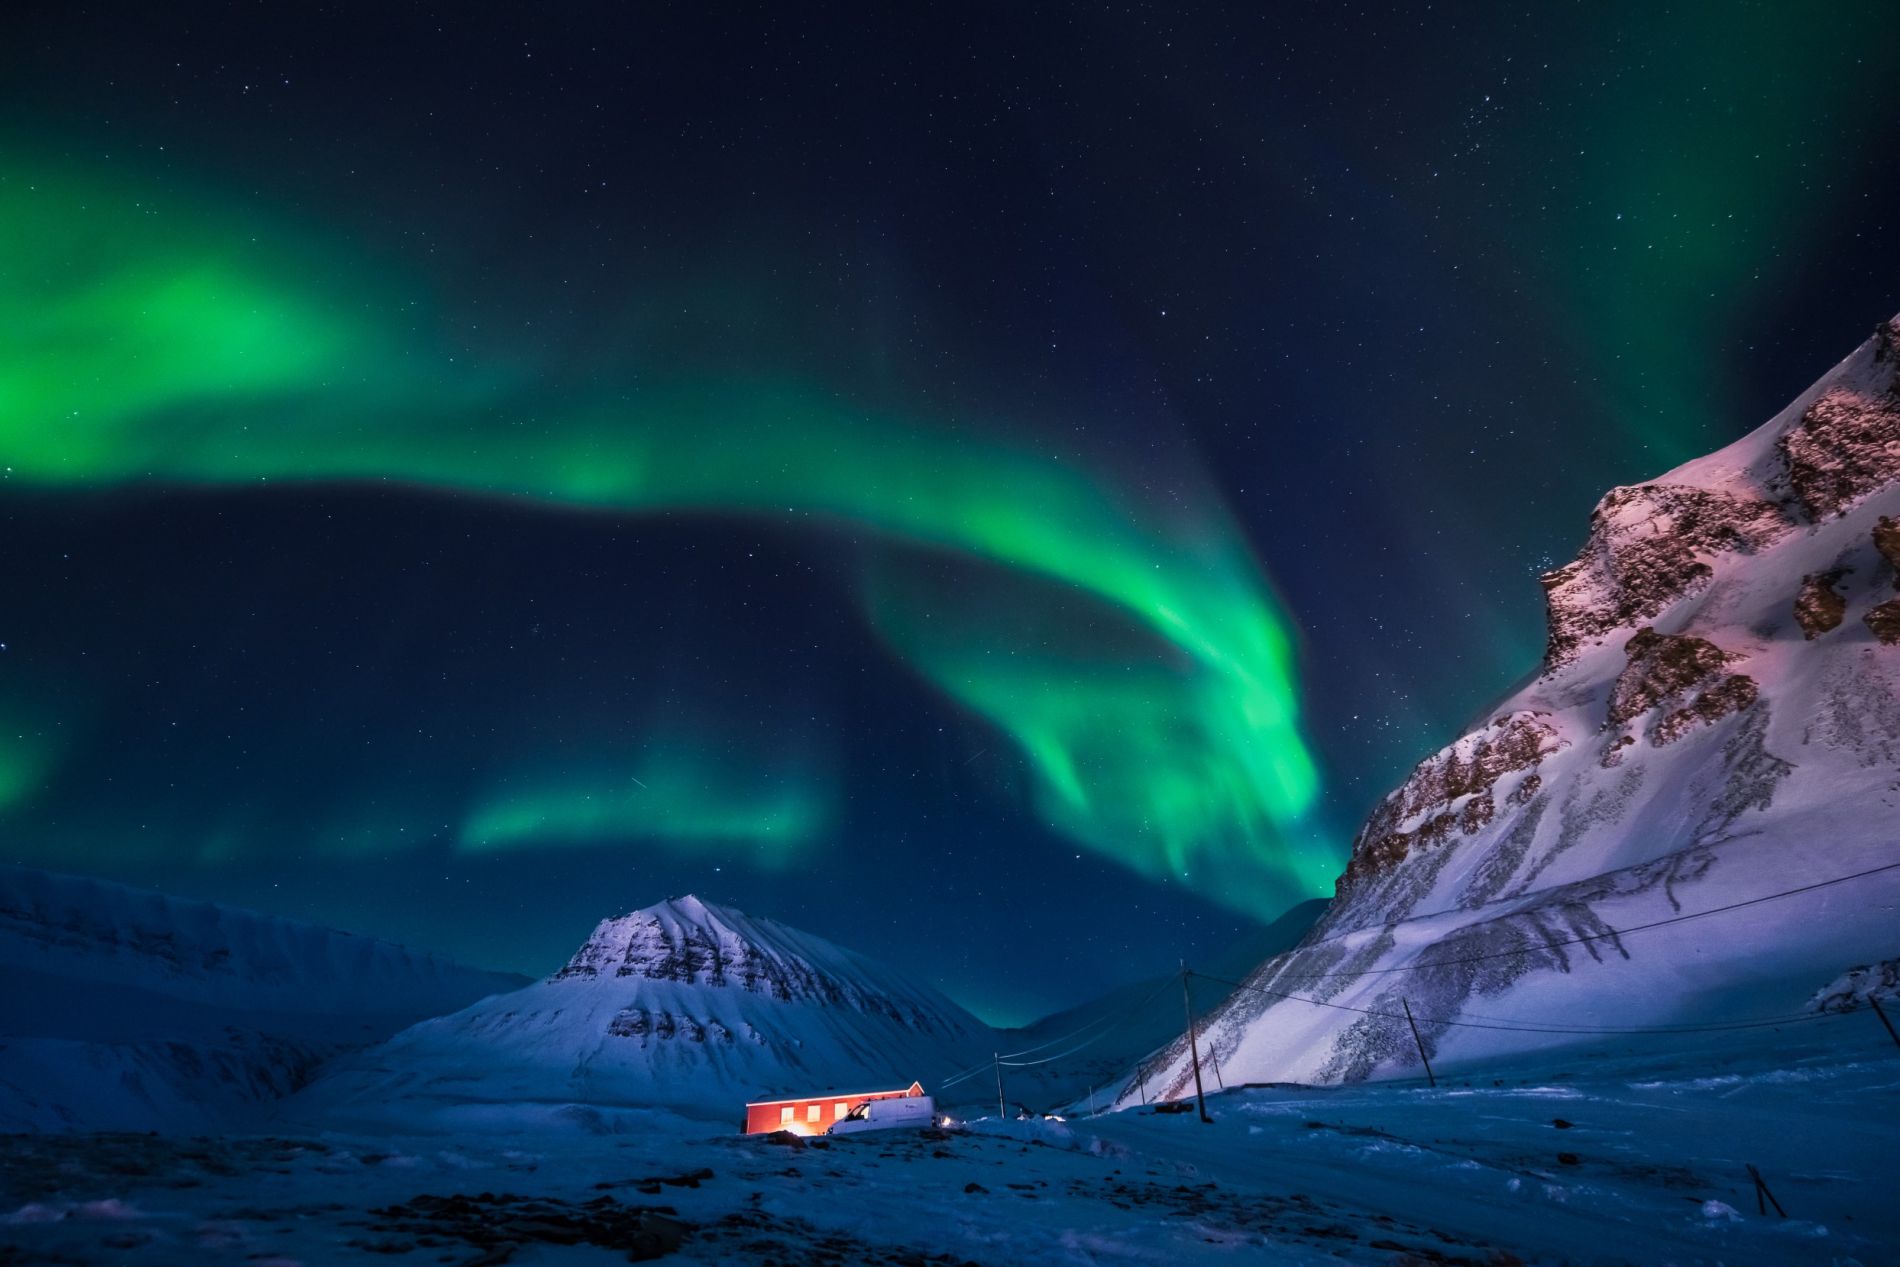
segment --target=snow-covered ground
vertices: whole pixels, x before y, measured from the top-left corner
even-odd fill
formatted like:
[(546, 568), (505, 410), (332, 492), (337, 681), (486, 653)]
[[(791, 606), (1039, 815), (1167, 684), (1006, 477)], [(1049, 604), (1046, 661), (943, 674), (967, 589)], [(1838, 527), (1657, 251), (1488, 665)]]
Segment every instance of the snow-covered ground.
[[(957, 1129), (793, 1142), (736, 1135), (651, 1110), (549, 1117), (529, 1130), (518, 1120), (459, 1134), (369, 1136), (308, 1132), (275, 1136), (22, 1135), (0, 1138), (0, 1264), (620, 1263), (642, 1248), (682, 1262), (797, 1263), (1478, 1263), (1879, 1264), (1900, 1261), (1893, 1123), (1900, 1108), (1900, 1053), (1865, 1009), (1766, 1034), (1755, 1042), (1667, 1039), (1464, 1071), (1431, 1089), (1419, 1082), (1237, 1089), (1209, 1100), (1215, 1123), (1138, 1109), (1069, 1123), (972, 1121)], [(1756, 1165), (1788, 1215), (1760, 1214), (1748, 1165)]]

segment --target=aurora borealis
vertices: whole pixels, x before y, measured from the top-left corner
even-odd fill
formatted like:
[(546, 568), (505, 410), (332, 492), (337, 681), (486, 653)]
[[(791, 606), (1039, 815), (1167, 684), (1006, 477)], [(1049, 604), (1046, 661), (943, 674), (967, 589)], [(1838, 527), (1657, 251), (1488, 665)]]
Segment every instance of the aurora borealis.
[[(1403, 11), (1351, 18), (976, 13), (844, 23), (782, 14), (517, 16), (117, 14), (107, 28), (49, 7), (0, 59), (0, 460), (13, 604), (0, 617), (0, 826), (12, 861), (103, 873), (439, 946), (471, 960), (534, 971), (599, 916), (693, 888), (918, 967), (993, 1016), (1052, 1006), (1328, 891), (1365, 805), (1536, 660), (1541, 628), (1533, 573), (1572, 550), (1596, 495), (1710, 448), (1762, 419), (1824, 366), (1815, 359), (1894, 306), (1879, 147), (1893, 92), (1871, 57), (1896, 20), (1868, 5), (1819, 33), (1793, 12), (1749, 11), (1725, 29), (1636, 7), (1490, 23)], [(1024, 953), (1078, 966), (1075, 983), (1009, 978)], [(901, 875), (900, 896), (856, 913), (842, 895)]]

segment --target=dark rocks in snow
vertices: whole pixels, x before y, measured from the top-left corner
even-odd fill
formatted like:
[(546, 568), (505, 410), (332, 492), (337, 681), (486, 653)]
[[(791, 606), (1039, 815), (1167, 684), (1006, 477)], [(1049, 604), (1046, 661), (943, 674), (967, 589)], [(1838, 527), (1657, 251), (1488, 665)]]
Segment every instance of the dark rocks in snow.
[(1735, 657), (1706, 640), (1692, 636), (1660, 634), (1652, 627), (1640, 630), (1625, 646), (1626, 665), (1612, 687), (1607, 722), (1611, 726), (1621, 725), (1694, 688), (1710, 683)]
[(1801, 589), (1794, 602), (1794, 616), (1808, 641), (1839, 627), (1845, 616), (1847, 599), (1834, 588), (1846, 575), (1844, 568), (1803, 576)]
[[(1669, 745), (1691, 731), (1746, 709), (1759, 697), (1757, 683), (1745, 675), (1723, 673), (1727, 665), (1740, 658), (1703, 639), (1686, 635), (1666, 635), (1646, 627), (1631, 638), (1625, 648), (1627, 663), (1612, 686), (1606, 725), (1614, 728), (1672, 703), (1680, 705), (1663, 714), (1650, 728), (1648, 739), (1658, 747)], [(1618, 764), (1632, 737), (1627, 734), (1607, 748), (1600, 764), (1607, 768)]]
[[(1577, 560), (1544, 576), (1548, 617), (1546, 673), (1573, 661), (1583, 649), (1615, 630), (1653, 619), (1671, 605), (1704, 589), (1713, 577), (1712, 556), (1757, 553), (1789, 533), (1797, 517), (1782, 503), (1793, 502), (1810, 522), (1834, 517), (1900, 477), (1900, 392), (1888, 370), (1883, 390), (1839, 383), (1820, 393), (1796, 424), (1777, 437), (1774, 447), (1781, 468), (1760, 491), (1657, 482), (1613, 489), (1602, 499), (1591, 518), (1589, 535)], [(1894, 321), (1880, 326), (1873, 360), (1877, 366), (1896, 364)], [(1900, 539), (1880, 547), (1891, 563), (1900, 553)]]
[(1894, 583), (1896, 588), (1900, 588), (1900, 519), (1881, 515), (1872, 531), (1872, 539), (1877, 551), (1894, 572)]
[[(930, 1019), (920, 1011), (826, 971), (799, 956), (717, 926), (704, 904), (688, 896), (674, 904), (678, 911), (638, 911), (602, 922), (582, 947), (550, 980), (590, 980), (606, 976), (738, 989), (788, 1002), (806, 1002), (879, 1014), (896, 1023), (919, 1029), (930, 1029)], [(661, 1037), (672, 1037), (672, 1017), (653, 1018), (650, 1028)], [(643, 1035), (638, 1018), (627, 1018), (628, 1037)], [(706, 1037), (702, 1027), (693, 1035), (698, 1042)], [(731, 1034), (714, 1034), (721, 1041), (730, 1041)], [(682, 913), (708, 922), (678, 918)]]
[(1863, 618), (1863, 622), (1881, 643), (1888, 645), (1900, 645), (1900, 599), (1892, 599), (1878, 605), (1867, 612)]
[(1758, 697), (1758, 688), (1753, 679), (1744, 675), (1729, 675), (1709, 689), (1699, 693), (1688, 705), (1669, 713), (1656, 723), (1651, 732), (1652, 741), (1658, 748), (1670, 744), (1697, 727), (1711, 724), (1723, 718), (1740, 712), (1755, 703)]
[[(1554, 729), (1538, 713), (1520, 712), (1497, 718), (1490, 727), (1467, 736), (1420, 763), (1407, 780), (1377, 807), (1354, 843), (1352, 858), (1338, 888), (1342, 893), (1399, 862), (1419, 846), (1442, 842), (1455, 831), (1469, 836), (1491, 822), (1496, 813), (1492, 791), (1507, 774), (1530, 769), (1564, 745)], [(1423, 815), (1423, 819), (1408, 829), (1403, 825)], [(1513, 793), (1535, 777), (1530, 774)], [(1535, 794), (1535, 782), (1525, 796)]]
[(1900, 402), (1891, 390), (1874, 397), (1844, 386), (1831, 388), (1814, 401), (1797, 425), (1781, 435), (1777, 445), (1787, 465), (1787, 479), (1796, 499), (1814, 521), (1835, 517), (1900, 475)]
[[(377, 1221), (370, 1226), (380, 1234), (457, 1240), (486, 1252), (473, 1263), (495, 1265), (509, 1262), (518, 1251), (535, 1245), (592, 1246), (621, 1253), (631, 1262), (659, 1259), (677, 1251), (692, 1231), (671, 1207), (627, 1206), (606, 1195), (575, 1204), (557, 1199), (482, 1192), (474, 1195), (420, 1195), (407, 1202), (370, 1211)], [(404, 1253), (420, 1244), (386, 1241), (356, 1243), (355, 1247), (378, 1253)]]
[(639, 1007), (629, 1007), (621, 1010), (608, 1024), (608, 1034), (617, 1037), (644, 1040), (650, 1038), (665, 1040), (680, 1038), (697, 1043), (714, 1042), (731, 1045), (735, 1038), (729, 1027), (716, 1020), (705, 1020), (684, 1015), (676, 1015), (666, 1008), (655, 1012)]
[(1612, 632), (1652, 618), (1677, 601), (1705, 587), (1714, 571), (1701, 556), (1733, 552), (1754, 554), (1786, 534), (1791, 526), (1786, 512), (1772, 500), (1736, 492), (1683, 485), (1648, 484), (1612, 489), (1593, 511), (1587, 542), (1575, 561), (1544, 576), (1548, 626), (1545, 671), (1568, 664), (1587, 646)]

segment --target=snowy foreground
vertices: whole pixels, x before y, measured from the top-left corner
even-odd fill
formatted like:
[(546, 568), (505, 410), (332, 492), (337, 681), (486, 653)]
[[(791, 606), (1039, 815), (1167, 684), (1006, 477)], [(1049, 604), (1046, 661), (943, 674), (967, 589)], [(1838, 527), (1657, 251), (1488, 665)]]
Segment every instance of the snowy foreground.
[[(1879, 1264), (1900, 1261), (1899, 1053), (1864, 1010), (1739, 1044), (1732, 1033), (1645, 1053), (1590, 1051), (1423, 1084), (1247, 1088), (1210, 1098), (1216, 1124), (1141, 1109), (1070, 1123), (972, 1121), (959, 1128), (810, 1141), (713, 1133), (717, 1128), (659, 1112), (535, 1109), (535, 1128), (447, 1135), (366, 1137), (305, 1130), (265, 1136), (19, 1135), (0, 1138), (0, 1263), (608, 1263), (661, 1255), (677, 1261), (764, 1263), (1155, 1263), (1206, 1262)], [(1747, 1164), (1757, 1165), (1789, 1216), (1760, 1215)]]

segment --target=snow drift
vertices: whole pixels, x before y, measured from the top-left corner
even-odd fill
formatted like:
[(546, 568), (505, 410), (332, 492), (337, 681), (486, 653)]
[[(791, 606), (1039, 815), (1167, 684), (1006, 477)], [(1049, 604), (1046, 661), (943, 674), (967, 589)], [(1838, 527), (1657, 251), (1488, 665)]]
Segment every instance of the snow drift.
[[(1546, 576), (1549, 646), (1539, 675), (1463, 736), (1422, 762), (1369, 816), (1328, 913), (1297, 949), (1264, 962), (1206, 1022), (1202, 1047), (1223, 1065), (1226, 1081), (1342, 1081), (1416, 1072), (1420, 1063), (1402, 1011), (1409, 1003), (1427, 1050), (1443, 1063), (1580, 1040), (1544, 1030), (1732, 1023), (1794, 1014), (1849, 965), (1891, 958), (1899, 942), (1900, 856), (1900, 321), (1896, 318), (1770, 422), (1724, 450), (1602, 499), (1578, 559)], [(1186, 1042), (1178, 1039), (1149, 1063), (1148, 1090), (1177, 1095), (1192, 1091)]]

